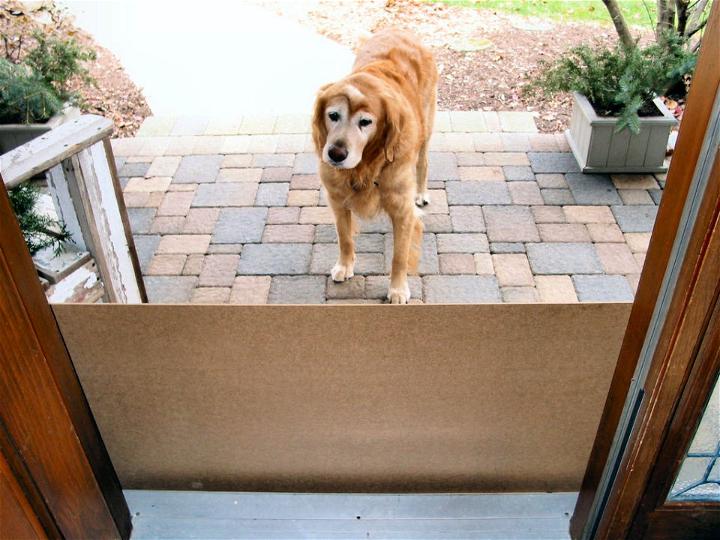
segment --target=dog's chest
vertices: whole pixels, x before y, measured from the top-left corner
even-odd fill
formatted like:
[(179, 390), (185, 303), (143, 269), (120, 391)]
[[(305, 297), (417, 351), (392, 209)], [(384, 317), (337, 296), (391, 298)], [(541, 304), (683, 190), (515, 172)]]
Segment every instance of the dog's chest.
[(346, 181), (331, 186), (327, 186), (330, 198), (339, 202), (342, 201), (343, 206), (363, 218), (371, 218), (378, 214), (381, 207), (381, 194), (377, 184), (373, 182), (369, 182), (359, 186)]
[(352, 190), (348, 200), (348, 207), (354, 212), (360, 216), (366, 218), (370, 218), (375, 216), (379, 212), (381, 204), (380, 195), (380, 191), (375, 183), (370, 183), (370, 185), (360, 190)]

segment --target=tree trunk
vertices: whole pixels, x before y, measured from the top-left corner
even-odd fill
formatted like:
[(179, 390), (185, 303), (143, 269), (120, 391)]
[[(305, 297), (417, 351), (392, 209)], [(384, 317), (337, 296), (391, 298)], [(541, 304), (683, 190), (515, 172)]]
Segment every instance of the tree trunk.
[(619, 37), (623, 45), (628, 48), (633, 48), (635, 44), (624, 17), (616, 0), (603, 0), (604, 3), (610, 15)]
[(677, 31), (679, 35), (684, 36), (686, 30), (688, 19), (688, 9), (690, 0), (675, 0), (677, 15)]
[(657, 8), (656, 39), (659, 43), (663, 42), (663, 34), (674, 29), (675, 15), (675, 5), (674, 0), (657, 0)]

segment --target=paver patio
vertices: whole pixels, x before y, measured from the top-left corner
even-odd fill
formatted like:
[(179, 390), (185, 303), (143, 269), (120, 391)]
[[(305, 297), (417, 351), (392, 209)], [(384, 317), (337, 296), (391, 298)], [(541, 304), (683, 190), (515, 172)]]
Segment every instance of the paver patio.
[[(362, 224), (356, 240), (357, 258), (354, 279), (338, 285), (327, 277), (338, 253), (333, 218), (321, 188), (306, 115), (285, 115), (189, 123), (181, 119), (150, 117), (135, 138), (113, 140), (119, 174), (150, 302), (275, 303), (380, 303), (386, 292), (391, 259), (392, 229), (386, 217)], [(431, 145), (429, 175), (432, 203), (425, 208), (423, 254), (418, 275), (409, 279), (414, 302), (561, 302), (632, 301), (664, 184), (664, 175), (581, 175), (562, 134), (537, 134), (530, 112), (439, 112)]]

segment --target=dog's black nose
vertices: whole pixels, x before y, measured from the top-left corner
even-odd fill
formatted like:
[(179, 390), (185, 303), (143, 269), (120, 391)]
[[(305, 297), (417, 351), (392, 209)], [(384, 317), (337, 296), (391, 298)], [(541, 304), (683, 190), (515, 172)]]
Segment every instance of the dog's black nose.
[(328, 150), (328, 154), (331, 160), (336, 163), (340, 163), (345, 160), (348, 154), (347, 150), (344, 146), (340, 145), (331, 145)]

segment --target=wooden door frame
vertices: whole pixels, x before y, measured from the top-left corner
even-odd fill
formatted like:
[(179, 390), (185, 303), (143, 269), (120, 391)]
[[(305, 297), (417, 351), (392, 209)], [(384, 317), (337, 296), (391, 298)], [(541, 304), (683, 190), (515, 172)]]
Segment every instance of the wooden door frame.
[(130, 514), (118, 479), (104, 445), (57, 325), (37, 276), (18, 224), (10, 205), (5, 187), (0, 189), (0, 321), (0, 436), (0, 445), (6, 478), (11, 475), (4, 493), (14, 493), (13, 497), (28, 517), (27, 524), (36, 530), (39, 522), (45, 535), (51, 538), (129, 538), (131, 527)]
[[(637, 412), (636, 425), (638, 429), (625, 448), (625, 459), (619, 469), (611, 492), (598, 523), (596, 538), (623, 538), (642, 529), (643, 513), (636, 514), (643, 498), (642, 512), (650, 512), (651, 502), (644, 494), (662, 442), (670, 430), (671, 414), (680, 401), (683, 387), (696, 360), (702, 361), (697, 355), (701, 342), (713, 336), (706, 336), (714, 299), (717, 293), (708, 277), (715, 274), (717, 262), (707, 258), (711, 236), (717, 226), (720, 180), (716, 163), (694, 223), (657, 345), (653, 353), (645, 386), (649, 391)], [(601, 484), (625, 407), (625, 402), (632, 384), (666, 276), (686, 204), (709, 127), (720, 85), (720, 7), (716, 1), (712, 8), (678, 141), (628, 325), (571, 524), (572, 538), (589, 537), (587, 528), (601, 496)], [(702, 387), (688, 387), (683, 418), (693, 412), (689, 402), (696, 401)], [(685, 447), (690, 435), (684, 432), (686, 439), (674, 445)], [(667, 463), (659, 462), (657, 471), (667, 470)]]

